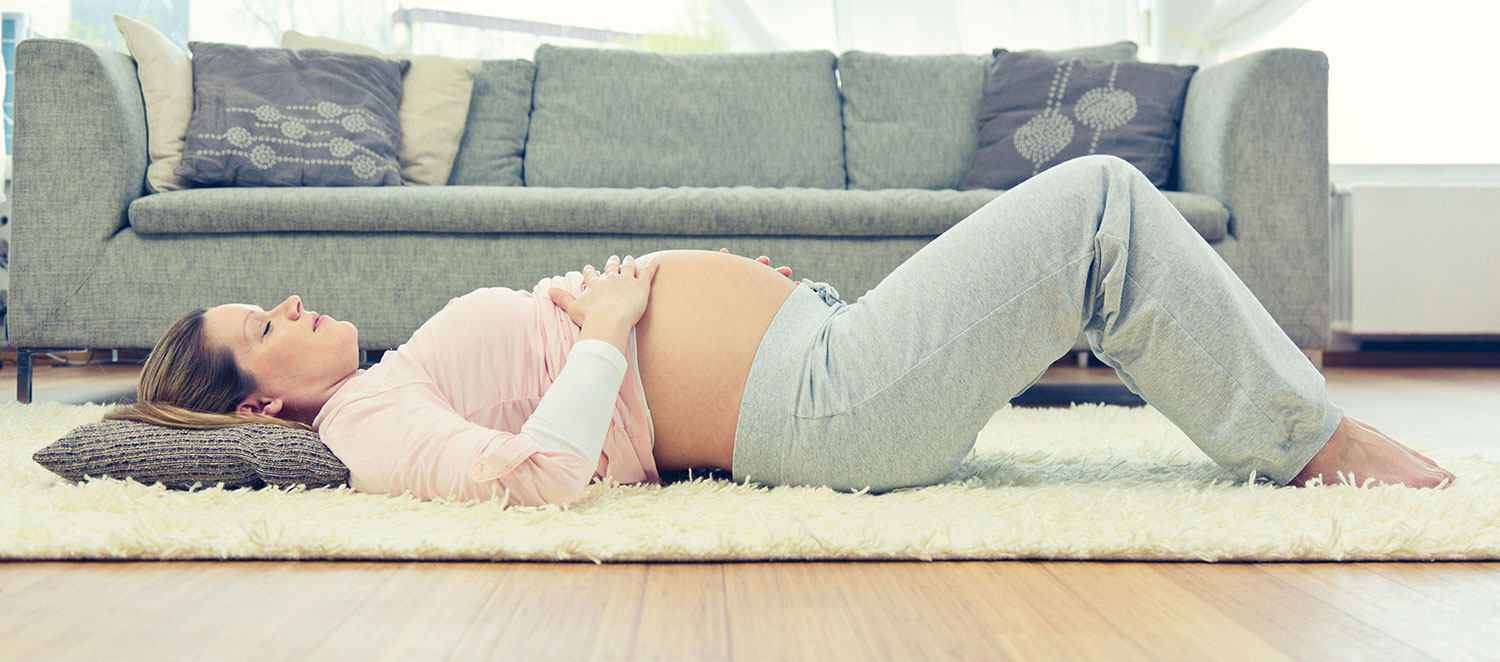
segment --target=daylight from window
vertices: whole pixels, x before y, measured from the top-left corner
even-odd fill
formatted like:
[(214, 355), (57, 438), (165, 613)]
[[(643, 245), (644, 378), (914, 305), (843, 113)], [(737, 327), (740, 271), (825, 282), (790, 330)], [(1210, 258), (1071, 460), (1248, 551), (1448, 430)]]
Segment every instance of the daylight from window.
[[(481, 58), (531, 58), (539, 43), (681, 52), (738, 51), (712, 0), (485, 2), (470, 0), (205, 0), (36, 0), (6, 5), (7, 55), (26, 36), (67, 37), (126, 49), (109, 16), (117, 11), (151, 24), (185, 48), (189, 40), (228, 42), (275, 47), (285, 29), (358, 42), (381, 50)], [(1329, 150), (1332, 163), (1500, 163), (1500, 132), (1493, 129), (1495, 107), (1488, 97), (1490, 73), (1473, 74), (1494, 59), (1489, 33), (1500, 23), (1500, 4), (1482, 0), (1428, 0), (1419, 4), (1360, 0), (1310, 0), (1284, 24), (1246, 48), (1220, 54), (1220, 61), (1265, 48), (1291, 47), (1321, 50), (1329, 56)], [(773, 3), (787, 20), (787, 29), (830, 34), (782, 34), (803, 46), (836, 49), (832, 18), (834, 3)], [(872, 19), (861, 25), (862, 34), (889, 35), (889, 53), (909, 52), (899, 30), (885, 30), (883, 21)], [(976, 42), (973, 25), (961, 25), (955, 32), (964, 47)], [(1068, 47), (1059, 43), (1024, 44), (1005, 41), (1009, 47)], [(974, 11), (1010, 13), (988, 5), (974, 5)]]
[(1495, 78), (1494, 31), (1500, 23), (1500, 4), (1484, 0), (1425, 0), (1421, 3), (1357, 0), (1310, 0), (1285, 23), (1249, 47), (1223, 55), (1220, 59), (1269, 48), (1288, 47), (1321, 50), (1329, 57), (1329, 162), (1356, 164), (1500, 164), (1500, 130), (1495, 129), (1496, 108), (1492, 90)]

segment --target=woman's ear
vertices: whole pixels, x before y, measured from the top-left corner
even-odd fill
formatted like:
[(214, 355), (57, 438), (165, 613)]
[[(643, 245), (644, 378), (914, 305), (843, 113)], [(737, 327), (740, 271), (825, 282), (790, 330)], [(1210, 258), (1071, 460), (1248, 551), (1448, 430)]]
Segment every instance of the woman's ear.
[(254, 395), (250, 395), (237, 406), (236, 411), (240, 413), (248, 413), (261, 414), (271, 416), (277, 416), (283, 405), (282, 399), (276, 398), (257, 397)]

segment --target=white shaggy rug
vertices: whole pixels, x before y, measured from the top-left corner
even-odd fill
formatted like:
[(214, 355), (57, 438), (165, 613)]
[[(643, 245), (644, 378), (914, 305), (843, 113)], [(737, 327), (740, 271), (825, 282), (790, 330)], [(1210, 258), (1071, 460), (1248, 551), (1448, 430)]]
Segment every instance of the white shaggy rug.
[(31, 454), (76, 426), (97, 419), (107, 405), (8, 404), (0, 409), (0, 559), (366, 559), (614, 561), (1061, 559), (1182, 560), (1500, 560), (1500, 461), (1431, 451), (1414, 438), (1401, 440), (1453, 471), (1459, 480), (1448, 490), (1336, 485), (1305, 489), (1235, 483), (1154, 408), (1083, 404), (1066, 409), (1008, 407), (996, 413), (954, 483), (876, 495), (840, 493), (824, 488), (757, 488), (701, 477), (668, 485), (591, 485), (583, 499), (568, 507), (506, 507), (500, 502), (433, 502), (358, 493), (348, 488), (174, 491), (110, 478), (74, 485), (31, 461)]

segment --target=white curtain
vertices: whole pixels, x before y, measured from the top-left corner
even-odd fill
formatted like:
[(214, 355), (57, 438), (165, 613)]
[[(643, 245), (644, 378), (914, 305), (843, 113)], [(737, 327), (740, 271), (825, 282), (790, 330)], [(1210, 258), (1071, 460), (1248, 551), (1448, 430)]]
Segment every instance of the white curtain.
[[(10, 168), (11, 162), (11, 156), (7, 153), (0, 153), (0, 203), (4, 203), (7, 199), (5, 193), (11, 178)], [(2, 53), (0, 53), (0, 99), (3, 99), (6, 91), (5, 61)], [(4, 145), (6, 141), (11, 138), (7, 135), (9, 131), (5, 128), (3, 118), (0, 118), (0, 145)], [(1, 148), (0, 152), (5, 152)]]
[(1164, 3), (1164, 9), (1171, 8), (1177, 10), (1164, 12), (1161, 23), (1165, 28), (1166, 39), (1158, 53), (1159, 61), (1198, 65), (1204, 67), (1216, 64), (1220, 53), (1234, 51), (1248, 46), (1283, 23), (1309, 0), (1193, 0), (1189, 3)]
[(866, 50), (892, 54), (986, 53), (997, 47), (1012, 49), (1057, 49), (1137, 39), (1137, 0), (927, 0), (923, 2), (897, 0), (709, 0), (714, 12), (725, 24), (736, 51), (827, 49), (837, 54), (850, 50)]

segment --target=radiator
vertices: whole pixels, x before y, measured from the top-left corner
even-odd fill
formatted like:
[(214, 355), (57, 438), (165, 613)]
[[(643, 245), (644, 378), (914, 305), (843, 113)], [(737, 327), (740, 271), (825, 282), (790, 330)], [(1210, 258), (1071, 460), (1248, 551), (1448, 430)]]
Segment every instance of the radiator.
[(1500, 335), (1500, 184), (1451, 185), (1333, 184), (1331, 217), (1332, 330), (1355, 336), (1427, 335), (1432, 336)]

